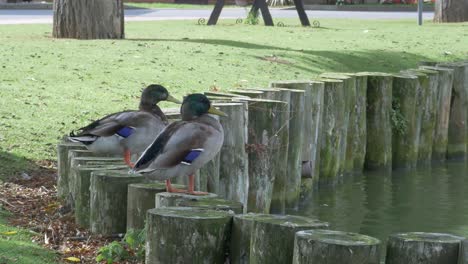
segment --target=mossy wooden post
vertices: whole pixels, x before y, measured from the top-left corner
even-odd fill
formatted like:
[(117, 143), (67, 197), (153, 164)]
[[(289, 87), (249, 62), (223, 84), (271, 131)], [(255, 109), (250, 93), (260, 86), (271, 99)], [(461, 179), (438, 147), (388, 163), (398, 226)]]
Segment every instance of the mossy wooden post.
[(303, 90), (287, 88), (282, 88), (287, 90), (290, 94), (289, 109), (289, 122), (287, 164), (287, 171), (286, 171), (283, 183), (284, 197), (283, 208), (275, 213), (285, 213), (285, 208), (297, 208), (299, 200), (301, 188), (302, 168), (302, 150), (303, 146), (304, 120), (305, 114), (304, 110), (305, 98), (305, 91)]
[(155, 208), (174, 207), (193, 207), (209, 209), (213, 210), (226, 211), (231, 211), (237, 214), (243, 213), (243, 204), (237, 201), (228, 200), (217, 198), (217, 195), (210, 193), (209, 195), (201, 196), (196, 196), (185, 194), (169, 193), (165, 192), (156, 194), (155, 201)]
[(205, 199), (211, 199), (216, 198), (219, 196), (217, 194), (211, 193), (206, 194), (208, 195), (203, 195), (197, 196), (181, 193), (176, 193), (160, 192), (162, 193), (157, 193), (155, 197), (154, 198), (155, 204), (155, 208), (172, 207), (179, 207), (182, 200), (183, 201), (188, 200), (193, 201), (197, 201)]
[(79, 157), (95, 157), (98, 155), (86, 149), (73, 149), (69, 151), (68, 156), (68, 165), (69, 169), (68, 178), (68, 190), (69, 190), (67, 198), (67, 203), (71, 205), (72, 206), (74, 206), (75, 200), (75, 194), (74, 189), (76, 184), (74, 174), (71, 173), (73, 165), (74, 160)]
[(418, 77), (414, 75), (393, 75), (392, 114), (392, 159), (392, 168), (414, 168), (417, 164), (418, 156), (419, 130), (417, 130), (418, 126), (418, 117), (416, 111), (416, 107), (420, 92), (421, 86), (420, 88)]
[(235, 94), (226, 92), (216, 92), (206, 91), (208, 92), (203, 92), (203, 94), (209, 97), (212, 96), (228, 98), (229, 99), (242, 97), (240, 98), (249, 98), (248, 96), (244, 96), (239, 94)]
[(459, 62), (461, 63), (457, 63), (437, 64), (440, 66), (453, 69), (454, 71), (454, 76), (452, 89), (451, 106), (449, 122), (448, 134), (447, 157), (449, 159), (465, 159), (467, 152), (467, 135), (468, 123), (467, 125), (468, 117), (468, 79), (468, 68), (468, 64)]
[[(74, 197), (74, 201), (73, 205), (74, 209), (75, 222), (82, 227), (89, 228), (90, 218), (90, 191), (91, 173), (94, 172), (106, 170), (125, 170), (128, 166), (124, 164), (119, 165), (115, 164), (93, 164), (95, 165), (90, 165), (72, 166), (70, 173), (71, 179), (73, 179), (74, 184), (72, 189), (70, 191)], [(73, 161), (74, 161), (78, 158), (74, 158)]]
[(247, 211), (252, 212), (269, 213), (273, 191), (273, 185), (276, 175), (285, 171), (287, 158), (287, 146), (288, 134), (287, 125), (281, 129), (287, 122), (288, 111), (289, 107), (287, 103), (278, 101), (261, 99), (241, 99), (248, 103), (248, 143), (246, 147), (248, 155), (249, 185), (249, 189), (247, 207)]
[(292, 263), (293, 255), (295, 233), (302, 230), (317, 229), (323, 229), (329, 227), (328, 223), (305, 217), (288, 215), (270, 215), (270, 217), (263, 217), (254, 221), (252, 231), (250, 250), (250, 263), (253, 264), (265, 263), (274, 264)]
[(340, 171), (341, 165), (340, 160), (341, 156), (340, 156), (342, 145), (340, 145), (343, 134), (342, 130), (345, 117), (344, 90), (343, 81), (334, 79), (319, 79), (325, 84), (324, 89), (324, 94), (322, 122), (322, 129), (320, 137), (320, 161), (319, 184), (333, 184), (337, 181)]
[(458, 262), (457, 264), (468, 264), (468, 238), (467, 240), (466, 238), (462, 240), (459, 253), (459, 257)]
[(421, 67), (423, 69), (436, 70), (439, 74), (438, 81), (438, 85), (436, 113), (436, 117), (433, 141), (432, 150), (432, 159), (437, 161), (441, 161), (445, 160), (447, 151), (448, 133), (448, 127), (450, 115), (450, 107), (452, 90), (453, 82), (453, 69), (446, 68), (440, 67)]
[(197, 263), (221, 264), (225, 263), (227, 248), (227, 242), (230, 235), (230, 230), (233, 214), (229, 212), (203, 209), (198, 208), (176, 207), (162, 208), (152, 209), (147, 212), (146, 255), (144, 262), (154, 264), (165, 264), (169, 263), (174, 264)]
[(338, 231), (326, 230), (305, 230), (297, 232), (295, 236), (294, 247), (293, 264), (307, 264), (311, 263), (330, 264), (346, 263), (347, 264), (380, 264), (380, 253), (379, 249), (380, 241), (375, 238), (361, 234)]
[(318, 179), (318, 162), (320, 150), (319, 149), (319, 135), (322, 115), (323, 103), (324, 83), (317, 81), (278, 81), (270, 83), (270, 87), (283, 87), (293, 89), (305, 90), (304, 109), (304, 113), (303, 137), (302, 158), (303, 168), (302, 177), (312, 179)]
[(353, 136), (351, 140), (353, 156), (354, 166), (353, 164), (354, 172), (361, 173), (364, 167), (366, 151), (367, 131), (367, 116), (366, 112), (367, 100), (367, 78), (368, 78), (366, 73), (357, 73), (352, 75), (356, 78), (356, 103), (354, 107), (355, 108), (350, 111), (354, 111), (355, 122), (350, 122), (350, 130), (354, 131)]
[(344, 119), (341, 130), (342, 135), (340, 139), (340, 154), (339, 152), (340, 160), (340, 175), (348, 174), (352, 174), (354, 170), (353, 146), (352, 141), (355, 135), (352, 124), (356, 123), (355, 109), (356, 101), (356, 79), (353, 75), (342, 73), (325, 73), (320, 75), (320, 77), (325, 78), (341, 80), (343, 81), (344, 93), (344, 106), (345, 110)]
[(365, 163), (365, 169), (371, 170), (375, 170), (379, 169), (384, 170), (391, 170), (392, 164), (392, 133), (390, 116), (392, 104), (392, 77), (390, 74), (380, 73), (368, 73), (367, 102), (367, 129), (370, 133), (367, 134), (366, 154)]
[(460, 244), (464, 238), (448, 234), (412, 232), (414, 233), (405, 233), (395, 234), (390, 236), (387, 243), (386, 264), (399, 264), (403, 263), (426, 264), (457, 264), (458, 260)]
[(428, 97), (426, 103), (426, 110), (423, 115), (422, 119), (423, 119), (421, 128), (420, 139), (420, 146), (418, 152), (418, 162), (421, 164), (429, 164), (432, 160), (432, 152), (434, 141), (436, 127), (437, 115), (438, 98), (439, 90), (439, 72), (434, 70), (420, 68), (416, 71), (426, 74), (429, 78), (429, 86)]
[(279, 91), (278, 89), (270, 87), (271, 88), (247, 88), (247, 90), (253, 90), (260, 91), (263, 93), (256, 97), (262, 99), (279, 100), (274, 98), (278, 97), (277, 96), (277, 94)]
[(242, 264), (248, 264), (250, 259), (250, 248), (251, 236), (253, 228), (253, 224), (256, 219), (267, 218), (271, 218), (270, 214), (261, 214), (249, 213), (247, 214), (238, 214), (233, 217), (232, 230), (232, 234), (230, 244), (230, 250), (229, 255), (231, 263)]
[(84, 145), (80, 143), (66, 142), (62, 142), (57, 145), (57, 156), (58, 160), (57, 162), (58, 166), (57, 171), (58, 176), (57, 179), (57, 194), (59, 198), (64, 199), (68, 198), (69, 190), (68, 176), (69, 172), (69, 163), (68, 154), (70, 150), (75, 149), (82, 149), (82, 150), (86, 149)]
[[(274, 133), (270, 139), (276, 141), (275, 145), (269, 148), (270, 156), (272, 160), (270, 164), (270, 172), (273, 176), (274, 179), (272, 196), (270, 208), (270, 212), (275, 213), (285, 213), (285, 203), (288, 179), (289, 177), (288, 165), (289, 135), (290, 117), (291, 91), (287, 89), (282, 89), (273, 94), (275, 99), (274, 100), (280, 101), (286, 103), (286, 109), (279, 109), (274, 113), (272, 113), (274, 117), (271, 124)], [(269, 114), (268, 112), (264, 112), (264, 114)]]
[(125, 165), (125, 164), (122, 158), (114, 157), (95, 157), (81, 156), (79, 157), (75, 157), (71, 160), (70, 167), (74, 167), (86, 165)]
[(251, 98), (255, 98), (262, 97), (260, 96), (264, 93), (262, 91), (254, 90), (247, 90), (237, 89), (233, 89), (228, 91), (231, 92), (229, 93), (245, 96)]
[[(420, 133), (418, 146), (418, 164), (427, 164), (431, 162), (432, 158), (432, 149), (434, 140), (434, 136), (436, 124), (437, 106), (438, 84), (439, 74), (437, 71), (426, 69), (411, 69), (407, 71), (411, 74), (424, 74), (427, 76), (427, 89), (426, 91), (425, 102), (423, 102), (421, 121)], [(421, 85), (421, 89), (426, 88), (426, 87), (422, 86)]]
[(138, 174), (132, 174), (127, 170), (123, 171), (99, 171), (91, 173), (90, 198), (90, 227), (92, 233), (106, 235), (126, 232), (127, 200), (128, 184), (143, 182), (144, 177)]
[(146, 218), (146, 214), (147, 210), (155, 208), (155, 197), (157, 193), (166, 192), (166, 187), (164, 182), (156, 182), (154, 183), (136, 183), (128, 185), (127, 206), (127, 213), (126, 230), (128, 231), (132, 229), (135, 230), (142, 230), (145, 226)]
[(223, 127), (224, 133), (224, 140), (223, 145), (219, 154), (219, 185), (218, 194), (223, 198), (230, 200), (241, 202), (246, 210), (247, 204), (248, 186), (249, 182), (248, 167), (248, 156), (245, 147), (247, 143), (247, 134), (248, 116), (247, 103), (237, 102), (232, 103), (214, 104), (227, 114), (227, 117), (220, 118), (220, 122)]

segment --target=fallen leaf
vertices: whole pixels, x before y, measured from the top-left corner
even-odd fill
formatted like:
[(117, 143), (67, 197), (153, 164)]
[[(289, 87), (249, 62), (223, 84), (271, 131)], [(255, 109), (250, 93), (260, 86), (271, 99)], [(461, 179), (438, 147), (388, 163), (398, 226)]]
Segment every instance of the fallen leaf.
[(78, 258), (74, 257), (68, 257), (64, 259), (71, 262), (80, 262), (82, 261)]
[(5, 235), (13, 235), (17, 234), (17, 231), (6, 231), (8, 232), (3, 232), (0, 234)]

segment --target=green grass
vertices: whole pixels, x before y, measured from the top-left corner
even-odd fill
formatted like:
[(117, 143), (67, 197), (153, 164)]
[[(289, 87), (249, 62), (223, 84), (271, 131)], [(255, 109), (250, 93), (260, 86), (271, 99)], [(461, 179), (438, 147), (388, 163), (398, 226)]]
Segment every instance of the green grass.
[[(220, 25), (213, 27), (195, 25), (196, 21), (133, 22), (126, 25), (126, 40), (90, 40), (52, 39), (50, 25), (5, 25), (0, 28), (0, 114), (0, 173), (3, 177), (31, 168), (34, 161), (46, 159), (55, 159), (55, 145), (62, 136), (94, 119), (107, 113), (137, 106), (140, 89), (151, 83), (161, 83), (179, 98), (188, 93), (204, 91), (215, 85), (222, 89), (244, 86), (254, 87), (267, 86), (270, 81), (286, 79), (308, 79), (326, 71), (376, 71), (393, 72), (417, 66), (418, 62), (424, 60), (448, 61), (467, 58), (468, 24), (457, 24), (435, 25), (428, 21), (423, 27), (416, 26), (416, 21), (338, 20), (320, 20), (322, 29), (299, 27), (297, 20), (275, 19), (286, 23), (287, 27), (273, 27), (237, 25), (231, 20), (223, 20)], [(263, 59), (267, 56), (276, 56), (290, 64), (271, 62)], [(172, 103), (163, 107), (175, 107)]]
[[(57, 257), (54, 253), (41, 247), (36, 244), (31, 242), (31, 235), (30, 231), (16, 228), (6, 225), (5, 220), (8, 215), (0, 207), (0, 264), (14, 263), (29, 264), (45, 264), (56, 263)], [(4, 235), (5, 232), (10, 232), (13, 231), (18, 233), (11, 235)]]

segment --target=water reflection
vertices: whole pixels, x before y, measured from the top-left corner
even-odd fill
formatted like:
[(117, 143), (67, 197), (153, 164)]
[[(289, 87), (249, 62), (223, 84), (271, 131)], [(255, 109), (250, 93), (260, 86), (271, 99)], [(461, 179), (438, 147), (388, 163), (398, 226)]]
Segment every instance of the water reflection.
[(378, 238), (385, 242), (386, 238), (392, 233), (413, 231), (450, 233), (468, 237), (468, 162), (451, 162), (447, 164), (428, 166), (412, 171), (395, 171), (390, 174), (383, 172), (372, 172), (350, 177), (338, 186), (322, 188), (311, 196), (301, 202), (299, 210), (290, 213), (316, 217), (331, 224), (333, 229), (361, 233)]

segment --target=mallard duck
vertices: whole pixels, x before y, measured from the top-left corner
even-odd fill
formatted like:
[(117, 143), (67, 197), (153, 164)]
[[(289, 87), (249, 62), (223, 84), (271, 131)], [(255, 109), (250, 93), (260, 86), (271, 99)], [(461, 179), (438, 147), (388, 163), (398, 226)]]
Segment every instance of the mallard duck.
[[(203, 195), (208, 193), (194, 191), (194, 175), (196, 171), (213, 158), (220, 151), (224, 138), (224, 132), (222, 127), (218, 120), (209, 114), (223, 116), (227, 115), (211, 106), (209, 99), (204, 94), (192, 94), (185, 97), (181, 107), (181, 114), (182, 120), (172, 123), (163, 130), (149, 147), (143, 153), (134, 166), (133, 171), (145, 175), (147, 179), (154, 180), (166, 180), (166, 188), (168, 192), (181, 192), (196, 195)], [(175, 189), (171, 185), (170, 179), (177, 176), (180, 177), (189, 177), (189, 181), (188, 190)]]
[(167, 118), (162, 111), (157, 105), (158, 102), (165, 100), (180, 104), (181, 102), (170, 95), (166, 88), (160, 85), (152, 84), (145, 88), (142, 93), (138, 111), (131, 110), (110, 114), (86, 126), (79, 129), (78, 133), (70, 133), (69, 139), (74, 142), (81, 142), (91, 151), (97, 153), (111, 155), (119, 155), (123, 154), (125, 162), (131, 167), (134, 167), (130, 160), (132, 154), (140, 154), (150, 145), (158, 134), (167, 126), (168, 122)]

